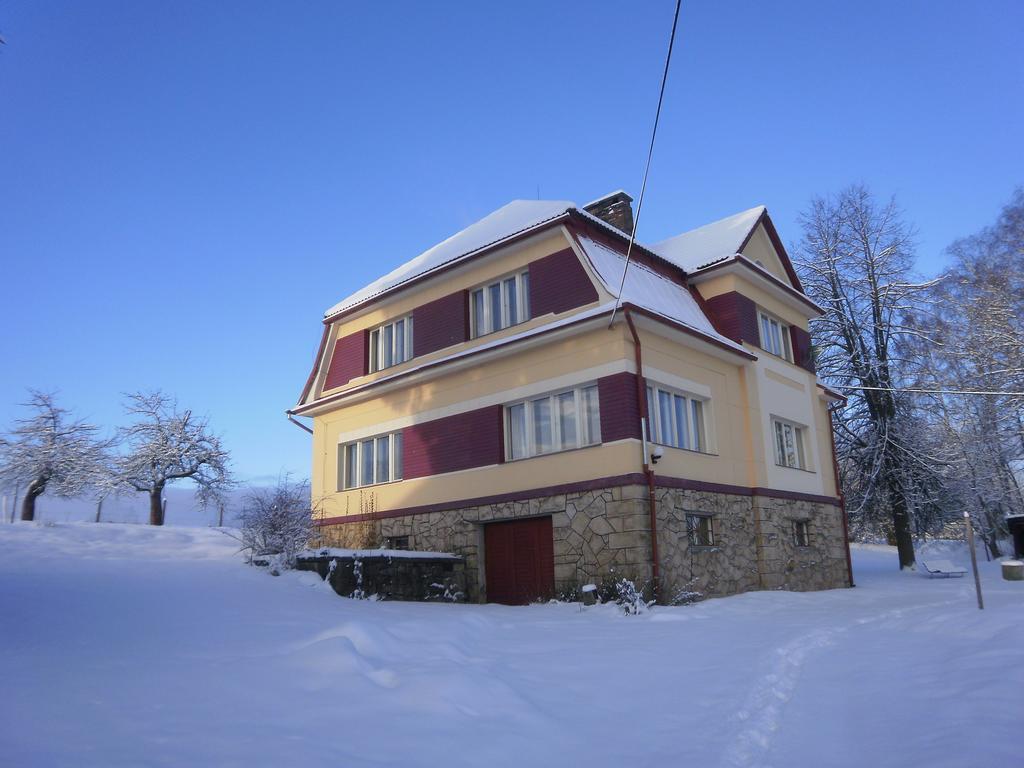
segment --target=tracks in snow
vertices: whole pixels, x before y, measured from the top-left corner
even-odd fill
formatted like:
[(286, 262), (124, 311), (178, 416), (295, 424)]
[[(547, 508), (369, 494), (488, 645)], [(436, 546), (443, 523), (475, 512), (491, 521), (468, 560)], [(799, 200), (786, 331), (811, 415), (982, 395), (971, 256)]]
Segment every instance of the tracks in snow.
[(802, 668), (808, 657), (820, 650), (835, 644), (839, 636), (851, 629), (869, 624), (902, 617), (905, 613), (948, 605), (959, 601), (954, 599), (886, 611), (879, 614), (858, 619), (845, 625), (817, 629), (799, 636), (771, 651), (766, 671), (758, 677), (742, 706), (734, 716), (736, 731), (720, 761), (721, 768), (768, 768), (771, 748), (782, 719), (785, 708), (796, 690)]

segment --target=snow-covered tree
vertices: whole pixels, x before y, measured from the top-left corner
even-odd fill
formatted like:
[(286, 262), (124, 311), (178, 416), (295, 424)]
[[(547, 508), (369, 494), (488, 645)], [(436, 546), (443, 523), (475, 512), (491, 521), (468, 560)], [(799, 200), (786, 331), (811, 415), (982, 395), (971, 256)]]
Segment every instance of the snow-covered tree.
[(117, 460), (117, 473), (121, 484), (150, 496), (150, 525), (164, 525), (163, 494), (166, 484), (185, 479), (193, 481), (198, 488), (198, 497), (203, 504), (218, 500), (233, 484), (229, 468), (229, 455), (222, 445), (219, 437), (212, 433), (206, 419), (195, 417), (190, 410), (180, 411), (176, 401), (161, 392), (129, 394), (126, 409), (135, 421), (119, 433), (126, 453)]
[(276, 486), (268, 488), (253, 488), (244, 496), (240, 517), (243, 544), (254, 556), (278, 555), (287, 566), (294, 562), (296, 553), (309, 545), (313, 516), (309, 482), (295, 482), (286, 476), (281, 478)]
[(932, 288), (932, 300), (943, 312), (920, 317), (924, 332), (938, 343), (924, 350), (919, 346), (911, 356), (915, 364), (914, 381), (920, 388), (1008, 394), (936, 395), (918, 398), (919, 406), (944, 449), (948, 468), (944, 490), (949, 501), (972, 509), (975, 528), (993, 556), (999, 555), (999, 540), (1007, 535), (1005, 516), (1024, 512), (1024, 502), (1014, 469), (1024, 461), (1024, 397), (1012, 393), (1024, 391), (1024, 190), (1018, 190), (994, 226), (954, 243), (948, 251), (953, 260), (948, 277)]
[(61, 497), (77, 496), (87, 490), (110, 486), (107, 451), (110, 443), (98, 438), (99, 427), (72, 418), (69, 411), (56, 405), (54, 394), (32, 390), (30, 400), (23, 405), (30, 410), (30, 415), (17, 421), (5, 436), (0, 437), (0, 485), (23, 485), (26, 489), (21, 508), (21, 520), (34, 521), (36, 499), (47, 491)]
[(846, 407), (837, 411), (837, 447), (844, 487), (854, 513), (877, 519), (885, 515), (890, 521), (902, 568), (912, 568), (915, 561), (912, 534), (913, 497), (907, 484), (913, 470), (925, 469), (914, 450), (908, 399), (892, 390), (899, 386), (902, 362), (896, 354), (900, 337), (921, 333), (907, 320), (924, 306), (928, 290), (935, 282), (914, 282), (910, 277), (914, 253), (913, 230), (904, 221), (894, 201), (881, 205), (863, 186), (851, 186), (833, 197), (815, 199), (802, 217), (803, 237), (796, 252), (796, 264), (807, 293), (826, 309), (824, 317), (811, 322), (820, 376), (850, 396)]

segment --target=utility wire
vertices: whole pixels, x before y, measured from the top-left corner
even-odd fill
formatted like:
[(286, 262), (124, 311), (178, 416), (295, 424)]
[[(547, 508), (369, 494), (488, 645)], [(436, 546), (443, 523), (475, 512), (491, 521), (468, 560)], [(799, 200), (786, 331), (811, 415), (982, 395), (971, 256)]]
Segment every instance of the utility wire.
[(658, 102), (641, 189), (628, 246), (623, 272), (609, 324), (609, 328), (613, 325), (624, 286), (641, 211), (650, 167), (651, 163), (669, 69), (681, 4), (681, 0), (677, 0), (666, 60), (661, 85)]
[(956, 390), (913, 388), (894, 388), (847, 385), (834, 385), (833, 389), (867, 391), (881, 391), (899, 393), (917, 393), (924, 394), (957, 395), (998, 396), (1019, 397), (1024, 397), (1024, 392), (977, 390)]

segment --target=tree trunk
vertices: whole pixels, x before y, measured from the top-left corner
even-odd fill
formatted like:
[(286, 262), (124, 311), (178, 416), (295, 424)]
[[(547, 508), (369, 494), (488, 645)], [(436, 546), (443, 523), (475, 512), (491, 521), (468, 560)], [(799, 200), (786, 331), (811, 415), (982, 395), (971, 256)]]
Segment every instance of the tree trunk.
[(44, 493), (46, 486), (46, 480), (35, 479), (31, 482), (27, 489), (22, 505), (21, 521), (33, 521), (35, 518), (35, 506), (36, 498)]
[(163, 486), (159, 486), (149, 491), (150, 501), (150, 525), (162, 526), (164, 523), (164, 513), (162, 499)]
[(103, 503), (103, 498), (100, 498), (97, 503), (97, 506), (95, 518), (95, 522), (98, 523), (101, 521), (101, 515)]
[(915, 569), (915, 557), (908, 506), (899, 479), (896, 475), (891, 465), (888, 469), (888, 494), (893, 516), (893, 532), (898, 552), (899, 561), (901, 570)]

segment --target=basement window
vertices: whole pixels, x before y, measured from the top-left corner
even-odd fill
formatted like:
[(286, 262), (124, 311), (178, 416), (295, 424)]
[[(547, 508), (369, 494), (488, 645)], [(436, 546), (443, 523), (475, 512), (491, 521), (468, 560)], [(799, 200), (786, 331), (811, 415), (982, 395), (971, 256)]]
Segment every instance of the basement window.
[(403, 475), (403, 432), (395, 432), (338, 445), (338, 491), (401, 480)]
[(793, 528), (794, 544), (799, 547), (810, 547), (810, 535), (809, 522), (805, 520), (799, 520), (793, 522)]
[(771, 421), (773, 431), (775, 459), (777, 465), (792, 468), (807, 469), (805, 446), (806, 428), (788, 421), (773, 417)]
[(601, 443), (599, 406), (597, 385), (590, 385), (526, 400), (506, 406), (506, 455), (509, 461)]
[(688, 539), (691, 546), (702, 547), (711, 547), (715, 545), (713, 519), (710, 515), (702, 514), (690, 513), (686, 515), (686, 522)]
[(497, 281), (470, 291), (470, 305), (471, 337), (475, 338), (530, 320), (529, 289), (529, 271), (519, 273), (505, 277)]
[(370, 331), (369, 346), (369, 372), (375, 372), (405, 362), (413, 357), (413, 319), (411, 315), (381, 326)]
[(405, 551), (410, 549), (410, 538), (407, 534), (402, 536), (397, 536), (387, 537), (385, 540), (385, 548), (393, 550), (401, 550)]

